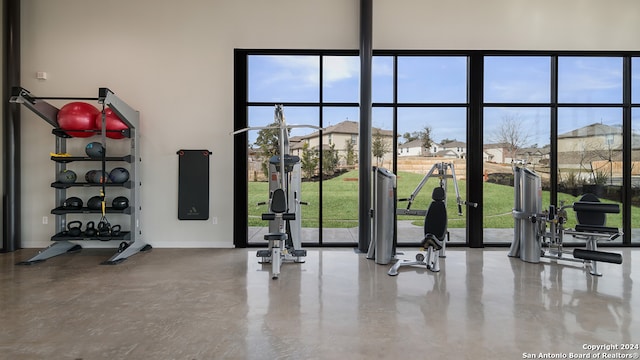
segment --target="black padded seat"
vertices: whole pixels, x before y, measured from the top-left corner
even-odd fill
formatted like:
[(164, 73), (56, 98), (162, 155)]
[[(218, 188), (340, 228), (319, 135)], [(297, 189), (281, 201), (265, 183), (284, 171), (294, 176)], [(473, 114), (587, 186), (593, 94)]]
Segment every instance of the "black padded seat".
[[(606, 215), (604, 212), (584, 211), (576, 211), (576, 216), (578, 224), (582, 225), (605, 226), (606, 222)], [(600, 203), (599, 198), (595, 195), (591, 193), (587, 193), (580, 197), (579, 202), (587, 202)]]
[[(282, 214), (286, 213), (287, 209), (287, 203), (284, 190), (279, 188), (273, 191), (271, 201), (270, 207), (272, 213), (277, 214)], [(283, 241), (288, 239), (288, 235), (286, 233), (278, 232), (268, 233), (264, 235), (264, 240), (270, 241), (273, 240), (279, 240)]]
[(436, 250), (440, 250), (442, 247), (442, 241), (444, 241), (447, 231), (447, 215), (446, 206), (444, 202), (446, 195), (443, 187), (437, 187), (433, 189), (432, 198), (433, 200), (430, 205), (425, 216), (424, 223), (424, 235), (422, 246), (425, 247), (433, 246)]

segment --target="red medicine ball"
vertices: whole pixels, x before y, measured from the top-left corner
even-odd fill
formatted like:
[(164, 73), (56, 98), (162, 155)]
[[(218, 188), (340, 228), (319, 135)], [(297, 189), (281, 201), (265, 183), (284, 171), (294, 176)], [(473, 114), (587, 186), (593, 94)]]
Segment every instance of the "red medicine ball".
[[(106, 128), (107, 131), (106, 136), (113, 139), (121, 139), (125, 137), (120, 131), (123, 130), (128, 129), (128, 126), (115, 114), (111, 108), (106, 108), (104, 112), (105, 112)], [(102, 129), (102, 113), (100, 112), (95, 118), (95, 125), (97, 129)]]
[(63, 106), (58, 112), (57, 119), (59, 127), (72, 137), (92, 137), (96, 132), (72, 131), (67, 130), (95, 130), (95, 116), (101, 112), (96, 107), (90, 104), (82, 102), (72, 102)]

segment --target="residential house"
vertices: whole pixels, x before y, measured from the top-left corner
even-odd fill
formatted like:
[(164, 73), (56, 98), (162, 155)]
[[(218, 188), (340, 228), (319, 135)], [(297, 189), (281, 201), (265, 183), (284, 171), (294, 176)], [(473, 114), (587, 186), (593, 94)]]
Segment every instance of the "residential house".
[[(359, 151), (358, 145), (359, 131), (359, 123), (354, 121), (345, 120), (337, 124), (326, 127), (322, 132), (322, 139), (319, 135), (319, 131), (315, 131), (308, 135), (301, 136), (301, 142), (295, 146), (296, 154), (301, 154), (301, 150), (304, 143), (308, 144), (310, 149), (318, 150), (322, 143), (322, 150), (329, 150), (333, 144), (333, 150), (338, 151), (339, 162), (339, 166), (346, 166), (346, 159), (349, 145), (351, 145), (356, 158)], [(389, 154), (391, 154), (393, 139), (393, 131), (372, 127), (372, 136), (379, 134), (383, 137), (383, 141), (388, 145)]]
[(458, 158), (462, 159), (466, 158), (466, 143), (453, 140), (455, 141), (444, 142), (437, 144), (433, 144), (431, 148), (431, 155), (437, 157), (454, 158)]
[(416, 139), (417, 140), (408, 141), (402, 144), (398, 144), (398, 156), (426, 156), (430, 155), (430, 151), (427, 151), (422, 144), (422, 140)]

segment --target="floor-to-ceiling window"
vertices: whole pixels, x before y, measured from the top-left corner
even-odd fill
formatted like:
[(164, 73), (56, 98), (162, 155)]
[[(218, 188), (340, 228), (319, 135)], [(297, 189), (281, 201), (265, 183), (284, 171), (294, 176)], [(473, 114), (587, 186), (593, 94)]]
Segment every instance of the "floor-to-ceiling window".
[[(586, 192), (593, 192), (604, 201), (621, 204), (621, 213), (607, 216), (609, 226), (634, 228), (611, 244), (639, 242), (640, 214), (637, 210), (639, 157), (640, 79), (640, 59), (623, 54), (591, 53), (488, 52), (483, 54), (481, 115), (482, 161), (483, 198), (480, 204), (484, 244), (509, 244), (513, 236), (513, 166), (526, 166), (541, 175), (543, 206), (569, 204)], [(359, 123), (359, 60), (356, 52), (310, 51), (271, 52), (265, 51), (246, 51), (246, 121), (248, 126), (265, 126), (273, 122), (273, 104), (284, 104), (287, 123), (319, 125), (323, 130), (294, 128), (291, 133), (292, 151), (303, 161), (301, 200), (307, 204), (302, 207), (304, 244), (357, 244), (358, 175)], [(452, 164), (460, 197), (467, 198), (467, 128), (478, 119), (468, 117), (474, 89), (470, 87), (470, 52), (374, 52), (372, 71), (372, 139), (372, 164), (393, 170), (397, 175), (397, 198), (407, 199), (429, 171), (442, 164)], [(249, 243), (264, 244), (259, 228), (265, 226), (259, 216), (266, 208), (254, 205), (269, 197), (265, 183), (259, 131), (253, 131), (247, 141)], [(454, 182), (447, 176), (450, 233), (453, 243), (465, 243), (466, 215), (458, 216)], [(400, 245), (415, 245), (421, 238), (423, 218), (398, 215), (397, 240)], [(413, 209), (427, 208), (432, 190), (439, 182), (437, 175), (425, 185), (411, 205)], [(575, 217), (570, 211), (568, 227), (575, 224)], [(625, 141), (625, 126), (629, 126), (631, 135)], [(625, 61), (631, 62), (630, 71), (624, 67)], [(399, 200), (398, 209), (408, 204)], [(626, 182), (630, 191), (623, 191)]]
[[(303, 244), (352, 244), (357, 236), (357, 185), (359, 98), (359, 57), (346, 54), (311, 52), (303, 54), (292, 53), (287, 55), (264, 53), (247, 56), (247, 127), (257, 129), (248, 131), (247, 142), (247, 174), (248, 244), (264, 244), (263, 236), (268, 230), (268, 224), (261, 219), (261, 214), (265, 212), (270, 191), (268, 182), (269, 176), (268, 161), (271, 156), (279, 153), (277, 131), (268, 128), (274, 125), (274, 105), (282, 104), (287, 125), (291, 127), (289, 133), (289, 154), (299, 158), (300, 170), (300, 191), (296, 193), (296, 200), (299, 204), (302, 230), (300, 239)], [(392, 131), (388, 129), (386, 135), (390, 138)], [(302, 126), (310, 125), (316, 128)]]
[(522, 166), (530, 168), (541, 176), (544, 197), (547, 205), (549, 201), (550, 179), (550, 144), (551, 60), (549, 56), (487, 56), (484, 60), (484, 84), (483, 179), (483, 237), (485, 243), (507, 243), (512, 241), (514, 221), (512, 214), (514, 203), (513, 166)]
[[(447, 191), (448, 224), (452, 242), (465, 243), (465, 235), (466, 217), (458, 212), (457, 198), (465, 199), (466, 193), (466, 159), (467, 151), (466, 138), (468, 82), (467, 78), (468, 60), (467, 56), (397, 56), (397, 63), (397, 156), (397, 186), (398, 208), (418, 210), (426, 210), (431, 202), (432, 191), (436, 187), (444, 186)], [(397, 244), (412, 244), (420, 241), (423, 236), (424, 217), (399, 215), (397, 219)], [(423, 179), (427, 180), (422, 189), (417, 188)], [(412, 203), (407, 200), (414, 195)], [(429, 179), (424, 177), (430, 173)]]
[[(599, 197), (601, 201), (621, 204), (623, 200), (622, 188), (623, 170), (622, 156), (623, 148), (623, 61), (622, 57), (566, 56), (558, 56), (558, 75), (557, 152), (558, 204), (564, 202), (568, 204), (578, 200), (583, 194), (592, 193)], [(607, 215), (607, 226), (622, 228), (622, 212)], [(576, 222), (576, 215), (570, 212), (566, 227), (572, 227)], [(623, 238), (618, 238), (616, 242), (621, 243)]]

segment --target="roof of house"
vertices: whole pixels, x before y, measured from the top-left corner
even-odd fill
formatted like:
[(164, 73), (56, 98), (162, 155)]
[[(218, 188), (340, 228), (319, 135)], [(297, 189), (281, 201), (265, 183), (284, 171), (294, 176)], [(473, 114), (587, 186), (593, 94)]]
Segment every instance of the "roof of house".
[(499, 149), (508, 147), (508, 144), (506, 143), (495, 143), (491, 144), (485, 144), (483, 145), (483, 149), (487, 150), (488, 149)]
[(622, 127), (614, 126), (607, 125), (598, 123), (593, 124), (589, 125), (558, 135), (558, 138), (572, 138), (587, 137), (609, 135), (617, 135), (622, 134)]
[(419, 148), (423, 147), (422, 142), (420, 139), (414, 139), (416, 140), (409, 141), (398, 145), (398, 148), (414, 148), (418, 147)]
[(545, 155), (549, 154), (551, 148), (547, 147), (543, 147), (545, 148), (523, 148), (519, 149), (516, 151), (516, 155), (534, 155), (538, 156)]
[(438, 145), (442, 148), (462, 148), (466, 147), (466, 143), (458, 141), (453, 141)]
[[(346, 134), (359, 135), (359, 123), (354, 121), (346, 120), (334, 125), (329, 126), (323, 129), (323, 135), (334, 134)], [(379, 133), (384, 136), (393, 136), (393, 131), (372, 127), (372, 134)], [(320, 131), (316, 131), (310, 134), (302, 136), (303, 139), (318, 137)]]
[(457, 153), (455, 151), (448, 149), (443, 149), (445, 150), (441, 150), (435, 153), (435, 156), (440, 157), (457, 157)]

